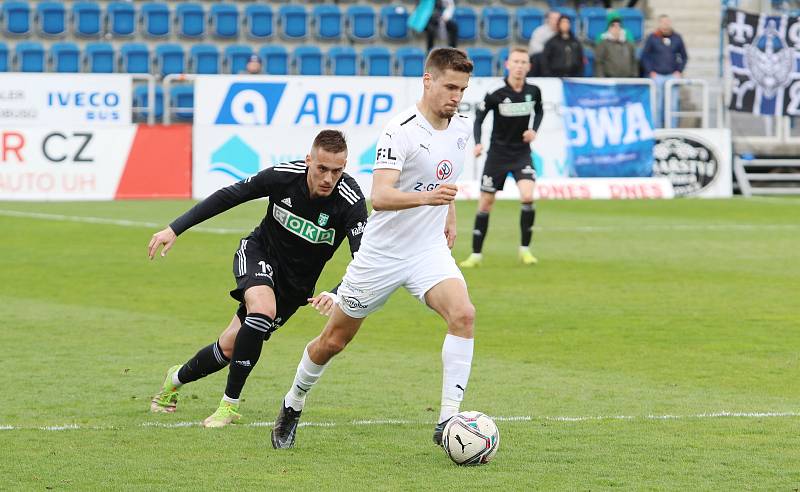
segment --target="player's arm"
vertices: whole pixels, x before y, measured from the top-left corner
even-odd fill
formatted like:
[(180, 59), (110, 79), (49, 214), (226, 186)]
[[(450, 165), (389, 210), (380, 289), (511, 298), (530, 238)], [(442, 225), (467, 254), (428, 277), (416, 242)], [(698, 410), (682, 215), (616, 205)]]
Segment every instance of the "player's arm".
[(456, 184), (445, 183), (430, 191), (416, 192), (402, 192), (395, 187), (400, 175), (400, 170), (384, 169), (376, 169), (373, 173), (373, 179), (371, 197), (373, 210), (383, 211), (387, 210), (392, 211), (401, 210), (423, 206), (436, 206), (449, 204), (455, 199), (457, 188)]
[(198, 203), (188, 211), (173, 221), (169, 226), (153, 235), (148, 246), (148, 256), (152, 260), (160, 247), (164, 245), (160, 256), (165, 256), (180, 234), (192, 227), (237, 205), (256, 198), (269, 196), (270, 184), (273, 179), (274, 171), (270, 169), (266, 169), (257, 174), (215, 192), (211, 195)]
[(446, 220), (445, 230), (445, 234), (447, 241), (448, 246), (451, 250), (454, 246), (455, 242), (457, 233), (456, 231), (457, 227), (456, 222), (456, 212), (455, 203), (451, 202), (448, 207), (448, 212)]
[(541, 92), (536, 86), (533, 97), (533, 103), (534, 105), (530, 128), (523, 133), (523, 140), (526, 144), (532, 142), (536, 137), (543, 118), (543, 109)]
[(483, 101), (478, 104), (475, 111), (475, 117), (473, 129), (473, 135), (475, 143), (474, 151), (473, 152), (475, 157), (478, 157), (483, 152), (483, 146), (481, 142), (482, 132), (482, 124), (489, 111), (491, 111), (494, 107), (491, 94), (487, 93)]

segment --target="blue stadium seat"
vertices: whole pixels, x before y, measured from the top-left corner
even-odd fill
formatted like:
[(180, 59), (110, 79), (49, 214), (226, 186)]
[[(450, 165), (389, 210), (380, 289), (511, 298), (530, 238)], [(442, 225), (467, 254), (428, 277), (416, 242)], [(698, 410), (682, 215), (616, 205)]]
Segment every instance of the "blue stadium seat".
[(106, 17), (107, 29), (114, 37), (121, 37), (132, 36), (136, 29), (136, 19), (134, 6), (131, 2), (120, 1), (108, 3)]
[(247, 5), (244, 12), (246, 31), (247, 36), (253, 39), (266, 39), (272, 36), (273, 32), (273, 13), (272, 8), (268, 5), (257, 4)]
[(84, 52), (84, 61), (88, 72), (95, 73), (113, 73), (115, 70), (115, 55), (113, 47), (110, 43), (101, 42), (87, 43)]
[(494, 66), (494, 57), (492, 52), (488, 48), (474, 47), (467, 48), (467, 56), (472, 60), (474, 67), (472, 75), (478, 77), (488, 77), (494, 75), (493, 64)]
[(150, 56), (148, 46), (143, 43), (125, 43), (120, 47), (121, 68), (121, 72), (126, 73), (150, 73)]
[(159, 73), (163, 76), (176, 73), (183, 73), (185, 64), (183, 47), (179, 44), (163, 44), (156, 46), (155, 53), (157, 66)]
[(212, 5), (209, 13), (211, 21), (211, 30), (214, 36), (221, 38), (236, 38), (239, 34), (239, 15), (238, 10), (235, 4), (216, 4)]
[[(583, 33), (586, 39), (593, 43), (599, 35), (606, 31), (607, 28), (606, 13), (605, 9), (601, 7), (585, 7), (580, 10), (580, 16)], [(573, 25), (573, 32), (577, 32), (577, 31)]]
[(574, 8), (561, 5), (553, 9), (561, 14), (566, 16), (570, 19), (571, 29), (573, 33), (577, 36), (580, 32), (579, 26), (577, 20), (577, 14)]
[(50, 48), (51, 69), (56, 72), (61, 73), (76, 73), (80, 71), (80, 51), (78, 47), (75, 43), (67, 42), (61, 43), (54, 43)]
[(322, 52), (317, 46), (307, 45), (296, 47), (293, 54), (294, 64), (297, 74), (302, 75), (322, 75)]
[(513, 6), (520, 6), (524, 5), (527, 1), (528, 0), (502, 0), (503, 2), (504, 3)]
[(193, 121), (194, 93), (194, 89), (192, 85), (176, 85), (171, 87), (170, 94), (170, 107), (175, 110), (173, 121)]
[(489, 42), (505, 42), (509, 40), (510, 28), (509, 30), (510, 17), (507, 9), (503, 7), (485, 7), (482, 12), (482, 26), (483, 38)]
[(617, 10), (624, 29), (631, 34), (635, 42), (640, 42), (644, 36), (644, 16), (640, 10), (633, 8), (621, 8)]
[(544, 12), (538, 8), (530, 7), (521, 7), (516, 9), (516, 35), (519, 42), (527, 43), (530, 39), (533, 31), (538, 27), (544, 23)]
[[(137, 120), (141, 121), (146, 120), (149, 113), (148, 109), (148, 102), (147, 85), (141, 85), (134, 88), (133, 95), (133, 104), (134, 108), (139, 108)], [(156, 118), (159, 119), (163, 116), (163, 88), (159, 85), (155, 85), (155, 109), (154, 113)]]
[(37, 42), (19, 42), (16, 47), (17, 71), (24, 72), (43, 72), (45, 68), (45, 64), (44, 49), (41, 43)]
[(66, 30), (66, 11), (63, 4), (59, 2), (42, 2), (37, 5), (36, 11), (36, 15), (38, 30), (41, 35), (48, 36), (60, 36), (64, 34)]
[(72, 4), (72, 30), (76, 36), (87, 37), (98, 37), (101, 32), (101, 12), (99, 4), (92, 2), (77, 2)]
[(384, 6), (381, 10), (381, 33), (383, 37), (388, 40), (406, 40), (408, 37), (408, 24), (409, 12), (407, 8), (403, 6), (396, 5), (392, 6)]
[(150, 37), (164, 37), (168, 35), (170, 31), (170, 14), (169, 9), (166, 3), (156, 2), (143, 3), (140, 9), (140, 15), (142, 24), (144, 28), (143, 34)]
[(474, 9), (470, 7), (461, 6), (455, 8), (453, 19), (458, 26), (458, 39), (464, 41), (474, 41), (478, 35), (478, 20), (477, 15)]
[(503, 75), (504, 77), (507, 76), (507, 71), (505, 67), (505, 63), (508, 58), (510, 50), (509, 47), (503, 47), (498, 50), (497, 55), (495, 59), (495, 72)]
[(357, 73), (356, 64), (357, 55), (354, 48), (350, 46), (342, 46), (341, 45), (331, 47), (328, 52), (327, 60), (329, 72), (332, 75), (353, 76)]
[(332, 4), (316, 5), (312, 11), (312, 15), (315, 35), (318, 39), (329, 40), (337, 40), (341, 37), (343, 25), (342, 13), (337, 5)]
[(8, 53), (8, 48), (4, 43), (0, 42), (0, 72), (5, 72), (9, 71)]
[(415, 47), (401, 47), (395, 51), (395, 62), (397, 66), (396, 73), (401, 76), (414, 77), (422, 76), (424, 72), (424, 65), (426, 54), (422, 49)]
[(363, 49), (361, 54), (363, 70), (363, 75), (374, 76), (390, 76), (392, 71), (391, 58), (391, 53), (386, 47), (380, 46), (371, 46)]
[(594, 77), (595, 56), (594, 51), (588, 46), (583, 46), (584, 62), (584, 70), (583, 77)]
[(347, 15), (348, 33), (351, 40), (358, 41), (365, 41), (372, 40), (375, 36), (376, 30), (375, 26), (376, 17), (375, 12), (371, 6), (365, 5), (354, 5), (347, 8)]
[(264, 72), (271, 75), (288, 75), (289, 59), (289, 53), (283, 45), (277, 45), (273, 44), (262, 47), (259, 52), (263, 64)]
[(225, 48), (224, 53), (224, 58), (227, 69), (227, 73), (238, 74), (245, 71), (249, 59), (253, 52), (250, 46), (246, 45), (230, 45)]
[(191, 72), (199, 74), (218, 74), (220, 71), (220, 66), (219, 53), (215, 45), (209, 44), (195, 44), (190, 49), (190, 60)]
[(27, 2), (6, 1), (2, 3), (3, 32), (10, 35), (27, 35), (30, 31), (30, 8)]
[(307, 35), (307, 14), (304, 7), (297, 5), (283, 5), (278, 9), (279, 23), (281, 36), (287, 39), (291, 39), (295, 40), (304, 39)]
[(182, 3), (177, 6), (175, 11), (176, 21), (178, 25), (177, 31), (180, 36), (188, 38), (197, 38), (202, 37), (205, 33), (206, 20), (205, 16), (205, 12), (201, 4), (193, 3)]

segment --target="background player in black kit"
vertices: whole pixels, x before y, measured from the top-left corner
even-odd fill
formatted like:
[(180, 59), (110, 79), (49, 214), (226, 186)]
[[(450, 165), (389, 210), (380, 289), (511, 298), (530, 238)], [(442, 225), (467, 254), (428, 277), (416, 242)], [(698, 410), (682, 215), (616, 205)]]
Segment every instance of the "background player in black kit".
[(521, 214), (520, 218), (521, 240), (519, 259), (524, 264), (535, 264), (538, 260), (531, 254), (530, 245), (535, 215), (533, 196), (535, 177), (530, 148), (543, 117), (541, 90), (535, 85), (526, 83), (525, 77), (531, 67), (526, 48), (517, 47), (512, 49), (506, 62), (508, 76), (501, 87), (489, 91), (477, 110), (474, 124), (475, 156), (480, 156), (484, 149), (481, 143), (482, 124), (489, 111), (494, 111), (494, 120), (490, 144), (481, 180), (481, 191), (473, 234), (473, 253), (458, 265), (465, 269), (479, 266), (482, 260), (482, 246), (488, 230), (489, 215), (495, 200), (496, 191), (502, 190), (508, 173), (513, 175), (519, 189), (521, 202)]
[(325, 264), (347, 236), (352, 254), (358, 250), (367, 218), (365, 199), (354, 179), (343, 172), (347, 161), (347, 148), (343, 133), (324, 129), (315, 139), (306, 160), (277, 165), (233, 185), (218, 190), (152, 237), (147, 252), (151, 260), (161, 245), (163, 257), (183, 231), (237, 205), (256, 198), (269, 197), (266, 216), (248, 237), (241, 239), (232, 264), (237, 286), (230, 295), (241, 303), (229, 325), (216, 342), (202, 349), (184, 364), (169, 368), (161, 390), (151, 401), (151, 412), (175, 412), (180, 386), (219, 371), (231, 362), (224, 396), (217, 410), (202, 423), (206, 427), (222, 427), (239, 418), (239, 398), (247, 377), (258, 361), (264, 341), (300, 307), (309, 302), (323, 314), (329, 314), (336, 296), (325, 292), (313, 297), (314, 288)]

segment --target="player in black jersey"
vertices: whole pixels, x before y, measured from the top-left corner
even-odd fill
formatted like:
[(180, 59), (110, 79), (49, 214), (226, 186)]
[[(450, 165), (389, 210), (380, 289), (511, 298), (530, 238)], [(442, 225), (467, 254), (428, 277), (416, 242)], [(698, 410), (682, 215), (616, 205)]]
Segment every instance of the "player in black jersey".
[(516, 181), (520, 193), (521, 205), (520, 227), (521, 231), (520, 261), (524, 264), (535, 264), (538, 260), (531, 254), (530, 245), (535, 215), (533, 192), (536, 178), (531, 156), (530, 144), (534, 141), (543, 117), (541, 91), (536, 85), (528, 84), (525, 78), (530, 66), (527, 50), (521, 47), (512, 49), (506, 62), (508, 76), (500, 87), (489, 91), (477, 110), (474, 124), (475, 156), (480, 156), (484, 149), (481, 143), (482, 124), (489, 110), (495, 113), (490, 145), (481, 180), (481, 191), (473, 234), (473, 253), (459, 265), (463, 268), (478, 267), (482, 260), (482, 246), (488, 229), (489, 215), (495, 200), (495, 193), (503, 188), (506, 177), (510, 172)]
[(153, 258), (162, 245), (161, 257), (165, 255), (182, 232), (237, 205), (256, 198), (269, 197), (266, 216), (248, 237), (241, 239), (233, 260), (233, 272), (237, 287), (229, 294), (241, 304), (229, 325), (216, 342), (202, 349), (184, 364), (169, 368), (161, 390), (151, 401), (151, 412), (175, 412), (180, 386), (218, 371), (230, 363), (227, 385), (218, 409), (202, 423), (207, 427), (222, 427), (239, 418), (239, 398), (247, 377), (259, 359), (263, 343), (275, 330), (286, 322), (300, 306), (310, 303), (323, 314), (329, 314), (337, 295), (325, 292), (313, 297), (315, 285), (326, 263), (347, 236), (352, 254), (358, 250), (367, 218), (365, 199), (354, 179), (343, 172), (347, 161), (347, 148), (343, 133), (325, 129), (318, 134), (305, 160), (277, 165), (237, 183), (217, 191), (171, 223), (169, 227), (153, 235), (148, 247), (149, 258)]

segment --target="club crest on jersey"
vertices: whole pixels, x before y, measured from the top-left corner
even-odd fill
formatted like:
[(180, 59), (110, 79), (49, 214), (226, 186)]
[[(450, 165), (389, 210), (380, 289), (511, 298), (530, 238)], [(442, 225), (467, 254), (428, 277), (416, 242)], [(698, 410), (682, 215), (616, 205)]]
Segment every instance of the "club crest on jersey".
[(324, 213), (320, 213), (319, 217), (317, 222), (319, 226), (323, 227), (327, 224), (329, 219), (329, 215)]
[(335, 229), (323, 229), (315, 224), (311, 221), (296, 215), (278, 206), (273, 206), (273, 216), (278, 223), (287, 230), (311, 243), (318, 244), (327, 244), (334, 245)]
[(453, 167), (452, 163), (448, 160), (443, 160), (438, 163), (436, 170), (436, 175), (437, 179), (442, 180), (448, 179), (452, 175)]
[(457, 141), (457, 146), (459, 150), (464, 150), (466, 146), (466, 141), (463, 137), (459, 137)]

